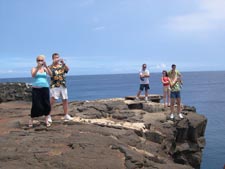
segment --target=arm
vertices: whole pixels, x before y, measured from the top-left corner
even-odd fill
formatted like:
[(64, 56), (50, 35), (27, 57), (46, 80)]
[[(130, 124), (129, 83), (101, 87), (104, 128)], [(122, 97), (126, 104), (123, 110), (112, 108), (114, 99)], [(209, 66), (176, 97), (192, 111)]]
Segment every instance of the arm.
[(182, 75), (177, 69), (176, 72), (177, 76), (181, 78), (182, 76)]
[(65, 70), (68, 72), (69, 71), (69, 67), (65, 64), (64, 63)]
[(178, 78), (181, 85), (183, 84), (183, 81), (180, 79), (182, 78), (182, 74), (178, 71), (177, 72), (177, 78)]
[(52, 72), (50, 68), (47, 66), (46, 62), (43, 63), (44, 69), (49, 76), (52, 76)]
[(143, 74), (142, 73), (142, 78), (146, 78), (150, 77), (150, 74), (148, 70)]
[(176, 78), (173, 82), (170, 78), (169, 80), (169, 83), (171, 88), (173, 88), (176, 84), (178, 82)]
[(167, 81), (164, 81), (163, 77), (161, 77), (161, 81), (164, 85), (166, 82)]
[(31, 76), (34, 77), (35, 77), (38, 71), (38, 68), (34, 67), (35, 68), (32, 68), (31, 72)]
[(181, 79), (179, 78), (177, 78), (173, 81), (170, 80), (170, 87), (172, 88), (173, 87), (178, 83), (182, 84), (181, 83)]
[(44, 68), (46, 72), (49, 76), (52, 76), (52, 72), (48, 66)]
[(40, 64), (39, 62), (36, 67), (32, 68), (31, 73), (32, 77), (35, 77), (38, 71), (42, 66), (41, 62)]
[(66, 72), (70, 71), (69, 70), (69, 67), (65, 64), (64, 60), (61, 60), (61, 62), (63, 66), (64, 67)]
[(150, 74), (148, 73), (149, 74), (145, 74), (144, 77), (150, 77)]

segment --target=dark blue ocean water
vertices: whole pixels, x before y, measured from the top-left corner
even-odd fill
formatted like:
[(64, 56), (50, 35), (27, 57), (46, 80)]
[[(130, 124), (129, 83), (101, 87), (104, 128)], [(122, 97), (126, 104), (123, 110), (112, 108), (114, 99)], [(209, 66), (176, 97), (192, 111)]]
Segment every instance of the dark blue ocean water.
[[(182, 72), (184, 84), (182, 90), (182, 103), (188, 105), (197, 107), (197, 112), (206, 116), (208, 120), (205, 136), (206, 138), (206, 146), (204, 150), (201, 169), (222, 169), (225, 162), (225, 72)], [(68, 76), (67, 81), (70, 101), (87, 100), (92, 100), (106, 98), (124, 97), (130, 95), (136, 95), (139, 85), (139, 81), (138, 74), (119, 74), (117, 75), (98, 75), (76, 76)], [(162, 94), (162, 86), (160, 81), (161, 73), (152, 73), (150, 79), (150, 93), (158, 94)], [(26, 82), (31, 83), (32, 79), (30, 78), (12, 78), (10, 79), (0, 79), (0, 82)]]

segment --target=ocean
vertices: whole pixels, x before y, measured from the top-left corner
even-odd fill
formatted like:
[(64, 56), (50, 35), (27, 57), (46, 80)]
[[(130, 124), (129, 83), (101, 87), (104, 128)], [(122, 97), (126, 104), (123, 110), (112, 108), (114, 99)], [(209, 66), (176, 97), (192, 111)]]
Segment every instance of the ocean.
[[(225, 92), (225, 71), (210, 71), (206, 72), (182, 72), (183, 77), (182, 98), (182, 103), (186, 105), (195, 106), (198, 113), (206, 116), (208, 120), (205, 136), (206, 140), (206, 146), (203, 152), (203, 157), (201, 167), (201, 169), (222, 169), (225, 163)], [(115, 75), (95, 75), (67, 76), (67, 84), (69, 95), (69, 101), (75, 101), (92, 100), (108, 98), (123, 97), (132, 95), (136, 95), (139, 87), (139, 79), (138, 74), (117, 74)], [(162, 94), (161, 73), (151, 73), (150, 82), (150, 94)], [(32, 78), (11, 78), (9, 79), (0, 79), (0, 82), (23, 82), (32, 83)]]

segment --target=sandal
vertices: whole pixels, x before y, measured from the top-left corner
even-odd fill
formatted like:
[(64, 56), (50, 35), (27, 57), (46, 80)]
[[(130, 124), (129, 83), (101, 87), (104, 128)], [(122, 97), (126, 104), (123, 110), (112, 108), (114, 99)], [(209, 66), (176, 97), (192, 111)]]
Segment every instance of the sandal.
[(51, 123), (47, 122), (46, 125), (46, 127), (50, 127), (51, 125)]
[(33, 127), (33, 122), (34, 121), (30, 120), (29, 121), (28, 127), (31, 128)]
[(41, 124), (40, 121), (36, 120), (33, 120), (33, 124), (36, 125), (40, 125)]
[(28, 126), (29, 128), (33, 128), (33, 124), (29, 124)]

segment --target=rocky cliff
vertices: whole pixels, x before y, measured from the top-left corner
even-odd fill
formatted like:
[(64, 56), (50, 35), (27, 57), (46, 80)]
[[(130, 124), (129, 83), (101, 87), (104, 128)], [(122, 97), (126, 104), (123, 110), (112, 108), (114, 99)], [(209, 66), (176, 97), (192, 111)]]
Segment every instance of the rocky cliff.
[(30, 101), (31, 99), (31, 85), (28, 84), (23, 82), (13, 83), (8, 82), (4, 83), (0, 83), (0, 104), (1, 102), (12, 101), (19, 100)]
[(44, 117), (38, 118), (36, 125), (32, 128), (27, 128), (31, 103), (22, 101), (4, 102), (0, 103), (0, 110), (1, 114), (0, 123), (0, 168), (5, 168), (10, 169), (15, 167), (24, 169), (33, 168), (66, 168), (87, 169), (91, 168), (96, 169), (134, 169), (138, 168), (161, 169), (196, 169), (200, 168), (202, 153), (205, 143), (204, 134), (207, 122), (207, 119), (202, 115), (197, 114), (194, 107), (184, 106), (183, 111), (185, 118), (183, 119), (176, 118), (173, 122), (169, 118), (169, 108), (164, 109), (161, 103), (126, 100), (122, 98), (110, 99), (80, 102), (69, 102), (69, 113), (74, 117), (74, 121), (63, 121), (62, 104), (56, 104), (53, 109), (52, 115), (53, 123), (50, 128), (46, 128), (44, 124)]

